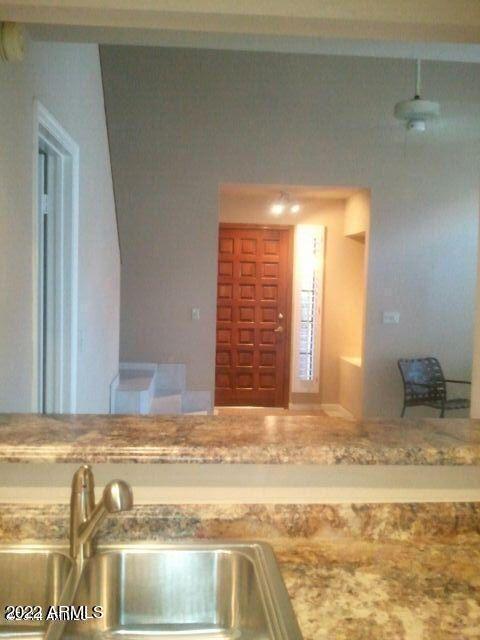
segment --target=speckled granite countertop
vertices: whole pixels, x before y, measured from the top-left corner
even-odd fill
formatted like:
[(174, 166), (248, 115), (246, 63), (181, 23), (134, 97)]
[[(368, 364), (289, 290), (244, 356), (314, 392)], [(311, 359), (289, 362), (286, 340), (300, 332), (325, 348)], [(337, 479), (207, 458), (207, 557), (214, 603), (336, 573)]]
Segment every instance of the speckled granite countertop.
[(323, 464), (480, 465), (480, 420), (455, 419), (391, 420), (354, 421), (316, 416), (217, 416), (154, 416), (42, 416), (30, 414), (0, 414), (0, 462), (109, 462), (188, 463)]
[(303, 635), (305, 640), (432, 640), (470, 640), (480, 638), (480, 544), (398, 543), (383, 544), (359, 541), (344, 541), (301, 544), (273, 545)]
[[(98, 543), (195, 541), (204, 540), (265, 540), (273, 547), (303, 635), (304, 640), (470, 640), (480, 639), (480, 504), (476, 503), (343, 505), (139, 505), (132, 511), (108, 517), (98, 535)], [(39, 542), (67, 543), (69, 524), (68, 504), (38, 505), (1, 504), (0, 509), (0, 543)]]

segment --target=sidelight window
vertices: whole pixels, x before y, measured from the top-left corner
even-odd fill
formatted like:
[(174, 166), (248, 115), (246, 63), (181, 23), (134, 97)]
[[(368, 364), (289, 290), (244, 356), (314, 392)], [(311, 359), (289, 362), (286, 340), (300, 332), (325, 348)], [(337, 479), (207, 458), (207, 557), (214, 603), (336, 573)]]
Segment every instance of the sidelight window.
[(297, 225), (295, 232), (295, 254), (294, 267), (295, 275), (294, 298), (294, 325), (293, 392), (319, 392), (319, 374), (321, 326), (321, 307), (323, 288), (324, 232), (324, 227), (308, 225)]

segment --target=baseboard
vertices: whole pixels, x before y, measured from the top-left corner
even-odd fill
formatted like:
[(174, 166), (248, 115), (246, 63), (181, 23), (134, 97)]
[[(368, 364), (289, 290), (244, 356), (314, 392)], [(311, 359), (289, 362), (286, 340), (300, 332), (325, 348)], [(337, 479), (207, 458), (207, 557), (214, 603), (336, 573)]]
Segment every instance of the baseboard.
[(322, 404), (318, 403), (289, 403), (289, 407), (287, 407), (291, 410), (314, 410), (319, 411), (324, 410)]
[(322, 404), (321, 409), (330, 417), (342, 418), (346, 419), (353, 420), (354, 418), (353, 414), (352, 414), (342, 406), (339, 404)]
[(323, 411), (330, 417), (337, 417), (347, 419), (354, 419), (354, 416), (347, 410), (339, 404), (321, 403), (289, 403), (289, 410), (309, 411), (307, 410)]

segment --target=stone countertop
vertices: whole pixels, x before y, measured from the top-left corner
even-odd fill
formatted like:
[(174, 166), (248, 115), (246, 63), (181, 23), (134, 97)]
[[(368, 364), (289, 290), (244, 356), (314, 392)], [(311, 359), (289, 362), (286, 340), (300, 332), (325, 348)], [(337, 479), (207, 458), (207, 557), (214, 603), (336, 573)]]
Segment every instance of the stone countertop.
[[(202, 540), (265, 540), (272, 545), (305, 640), (471, 640), (480, 638), (480, 531), (478, 523), (479, 504), (453, 504), (340, 505), (140, 505), (132, 511), (107, 518), (99, 533), (99, 543), (148, 542), (198, 542)], [(0, 544), (42, 542), (66, 544), (69, 526), (69, 508), (67, 504), (35, 505), (2, 504), (0, 511)]]
[(469, 640), (480, 637), (480, 544), (398, 543), (383, 543), (346, 540), (342, 542), (302, 543), (284, 545), (274, 544), (276, 554), (303, 636), (305, 640), (451, 640)]
[(356, 421), (316, 416), (127, 416), (71, 415), (44, 416), (32, 414), (0, 414), (0, 462), (38, 462), (103, 463), (107, 462), (140, 463), (204, 463), (309, 464), (334, 465), (343, 464), (442, 465), (480, 465), (480, 420), (457, 419), (381, 420)]

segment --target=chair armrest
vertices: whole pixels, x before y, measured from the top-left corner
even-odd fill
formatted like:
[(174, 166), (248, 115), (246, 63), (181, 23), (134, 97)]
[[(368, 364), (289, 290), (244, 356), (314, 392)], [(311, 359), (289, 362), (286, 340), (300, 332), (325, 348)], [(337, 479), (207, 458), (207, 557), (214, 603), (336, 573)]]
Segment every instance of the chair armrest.
[(458, 384), (462, 384), (471, 385), (471, 381), (458, 380), (452, 379), (445, 379), (445, 382)]
[(410, 386), (417, 386), (421, 387), (430, 388), (432, 387), (432, 384), (425, 383), (415, 382), (408, 381), (406, 384)]

